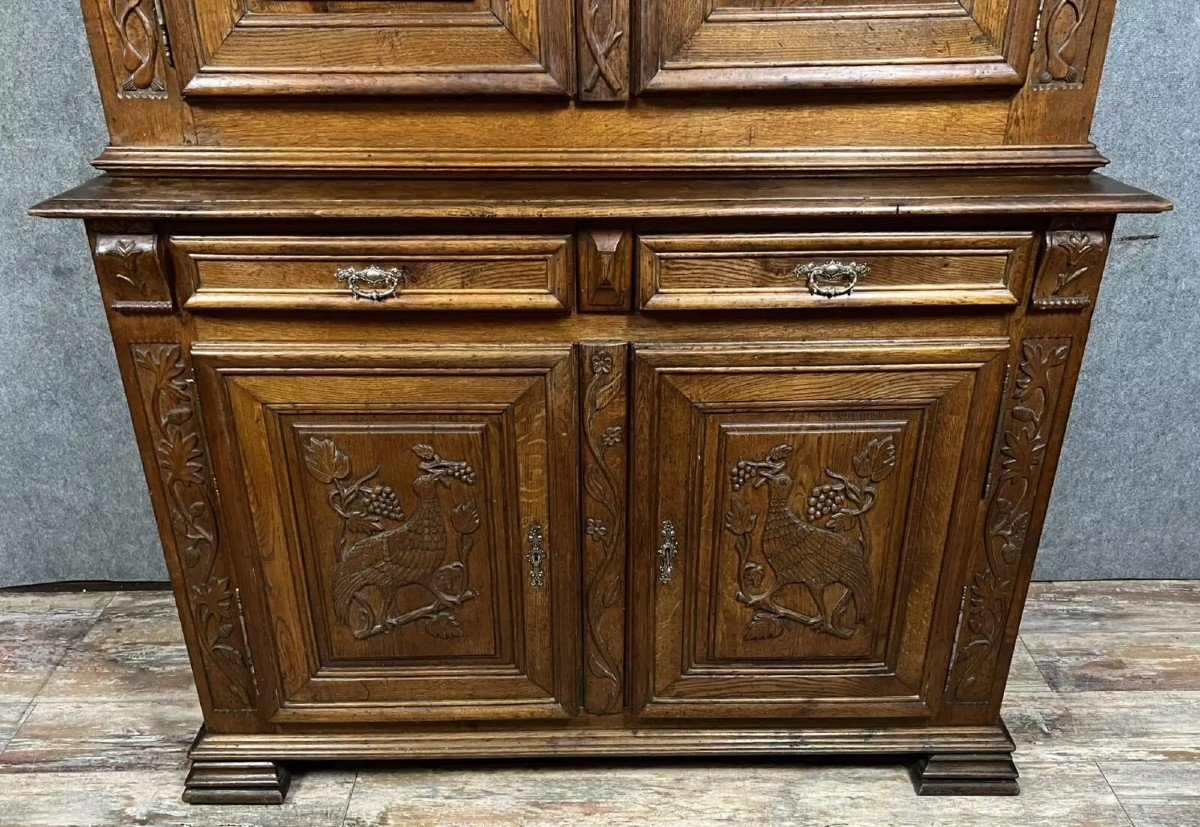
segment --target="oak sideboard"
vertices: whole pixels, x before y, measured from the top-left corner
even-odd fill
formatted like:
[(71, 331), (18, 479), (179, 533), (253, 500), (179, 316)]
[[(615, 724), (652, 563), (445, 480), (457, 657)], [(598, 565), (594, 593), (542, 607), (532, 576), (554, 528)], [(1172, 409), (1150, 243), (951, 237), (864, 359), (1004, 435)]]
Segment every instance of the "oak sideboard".
[(82, 0), (85, 24), (112, 141), (93, 162), (105, 174), (33, 208), (34, 215), (84, 220), (204, 715), (183, 797), (189, 802), (282, 802), (293, 762), (504, 757), (888, 754), (909, 757), (919, 794), (1016, 794), (1017, 774), (999, 706), (1116, 214), (1168, 210), (1166, 201), (1095, 173), (1106, 161), (1087, 139), (1113, 13), (1112, 0)]

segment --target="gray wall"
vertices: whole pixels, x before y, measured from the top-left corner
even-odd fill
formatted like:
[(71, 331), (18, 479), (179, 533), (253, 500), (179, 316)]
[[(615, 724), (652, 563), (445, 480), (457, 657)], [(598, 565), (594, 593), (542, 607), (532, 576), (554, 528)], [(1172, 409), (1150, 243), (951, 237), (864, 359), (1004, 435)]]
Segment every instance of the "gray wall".
[[(0, 14), (0, 178), (3, 184), (0, 241), (0, 585), (79, 579), (165, 579), (165, 573), (82, 229), (78, 223), (29, 219), (24, 210), (35, 201), (82, 181), (93, 172), (86, 163), (104, 144), (105, 132), (76, 0), (52, 0), (48, 3), (7, 3)], [(1183, 15), (1166, 0), (1121, 0), (1093, 138), (1113, 160), (1111, 174), (1174, 199), (1176, 213), (1120, 220), (1036, 571), (1038, 578), (1200, 578), (1195, 532), (1200, 522), (1200, 495), (1191, 479), (1200, 459), (1196, 401), (1200, 393), (1200, 189), (1193, 182), (1199, 145), (1192, 98), (1200, 63), (1200, 10)]]

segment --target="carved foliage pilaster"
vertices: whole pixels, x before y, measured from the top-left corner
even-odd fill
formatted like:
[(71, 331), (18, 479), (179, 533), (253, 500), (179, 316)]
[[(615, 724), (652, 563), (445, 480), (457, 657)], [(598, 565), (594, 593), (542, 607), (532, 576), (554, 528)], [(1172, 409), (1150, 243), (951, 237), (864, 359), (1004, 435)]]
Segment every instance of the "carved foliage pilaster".
[(256, 685), (247, 646), (238, 591), (233, 584), (227, 553), (222, 549), (210, 468), (198, 419), (194, 391), (179, 343), (137, 343), (131, 346), (143, 411), (147, 421), (157, 467), (157, 482), (170, 519), (171, 552), (177, 557), (188, 611), (204, 665), (212, 705), (217, 711), (251, 710)]
[(1035, 89), (1048, 89), (1081, 86), (1084, 80), (1099, 0), (1044, 0), (1039, 20), (1033, 67)]
[(578, 19), (580, 98), (584, 100), (613, 101), (627, 100), (629, 96), (629, 0), (580, 0)]
[(1107, 253), (1108, 237), (1105, 232), (1065, 229), (1046, 232), (1045, 247), (1033, 295), (1032, 306), (1039, 310), (1082, 310), (1094, 304)]
[(1070, 347), (1068, 338), (1024, 339), (1015, 381), (1005, 403), (999, 454), (994, 460), (994, 478), (984, 520), (982, 541), (975, 554), (964, 591), (946, 690), (950, 701), (987, 702), (1005, 634), (1023, 559), (1037, 543), (1029, 532), (1056, 409), (1060, 398)]
[(154, 0), (101, 0), (111, 23), (114, 37), (110, 38), (117, 78), (119, 96), (130, 98), (166, 98), (167, 94), (164, 76), (163, 44), (158, 13)]
[(94, 235), (93, 258), (106, 302), (110, 308), (122, 313), (169, 313), (173, 311), (173, 299), (157, 237), (151, 228), (116, 233), (98, 232)]
[(585, 706), (588, 712), (600, 714), (619, 712), (623, 704), (626, 535), (625, 531), (627, 448), (627, 345), (582, 345), (583, 424), (583, 516), (585, 520), (584, 566), (585, 570)]

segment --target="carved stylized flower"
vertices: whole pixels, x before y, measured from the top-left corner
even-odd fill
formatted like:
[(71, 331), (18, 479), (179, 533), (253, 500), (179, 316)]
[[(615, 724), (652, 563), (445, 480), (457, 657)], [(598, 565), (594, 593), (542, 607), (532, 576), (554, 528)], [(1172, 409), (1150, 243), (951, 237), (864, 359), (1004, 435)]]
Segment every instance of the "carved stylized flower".
[(623, 435), (623, 430), (621, 426), (616, 425), (608, 427), (603, 433), (601, 440), (604, 447), (610, 447), (618, 444), (622, 441)]
[(203, 484), (203, 470), (202, 455), (199, 448), (199, 433), (186, 433), (176, 428), (167, 433), (160, 441), (157, 447), (159, 464), (169, 481), (199, 484)]
[(594, 373), (599, 374), (607, 374), (611, 372), (613, 365), (613, 360), (611, 354), (605, 351), (599, 351), (594, 353), (591, 359), (591, 366)]
[(603, 521), (595, 518), (588, 518), (586, 522), (585, 530), (587, 535), (600, 543), (607, 537), (608, 531), (607, 527)]

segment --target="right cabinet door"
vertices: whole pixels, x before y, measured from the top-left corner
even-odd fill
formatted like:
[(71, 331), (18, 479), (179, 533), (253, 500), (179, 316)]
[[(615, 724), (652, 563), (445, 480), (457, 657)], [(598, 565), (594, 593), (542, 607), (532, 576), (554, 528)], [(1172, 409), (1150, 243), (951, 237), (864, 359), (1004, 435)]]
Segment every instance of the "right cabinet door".
[(933, 641), (933, 617), (953, 600), (942, 593), (945, 565), (965, 541), (982, 495), (1004, 375), (1007, 340), (990, 340), (715, 346), (649, 346), (635, 351), (635, 440), (633, 531), (634, 707), (651, 718), (922, 718), (933, 714), (944, 682), (949, 641)]
[(887, 0), (640, 0), (638, 41), (642, 91), (690, 91), (708, 89), (745, 89), (903, 86), (944, 87), (978, 84), (1020, 85), (1032, 36), (1036, 0)]

